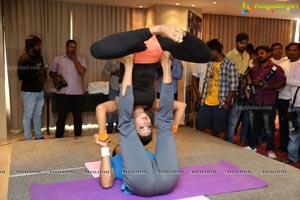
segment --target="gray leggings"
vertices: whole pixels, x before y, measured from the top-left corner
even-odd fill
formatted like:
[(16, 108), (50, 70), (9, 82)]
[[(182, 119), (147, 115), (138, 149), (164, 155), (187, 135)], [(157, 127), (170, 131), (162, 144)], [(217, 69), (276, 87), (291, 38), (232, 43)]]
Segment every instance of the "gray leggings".
[[(173, 92), (172, 83), (168, 84), (163, 83), (160, 101), (159, 109), (156, 116), (157, 132), (157, 140), (155, 152), (155, 160), (150, 160), (146, 153), (145, 149), (140, 140), (134, 128), (134, 121), (129, 117), (130, 111), (132, 116), (132, 107), (128, 105), (133, 104), (132, 87), (127, 87), (125, 97), (120, 94), (119, 105), (119, 119), (121, 154), (123, 162), (123, 166), (124, 180), (127, 187), (133, 194), (140, 196), (151, 196), (167, 194), (172, 191), (176, 184), (179, 176), (179, 167), (177, 157), (176, 147), (172, 131), (173, 119)], [(121, 115), (120, 112), (124, 112)]]

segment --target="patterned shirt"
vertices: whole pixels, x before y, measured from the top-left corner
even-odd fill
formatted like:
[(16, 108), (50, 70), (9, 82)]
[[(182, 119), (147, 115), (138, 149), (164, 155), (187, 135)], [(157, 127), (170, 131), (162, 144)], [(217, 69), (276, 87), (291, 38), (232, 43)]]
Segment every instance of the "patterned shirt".
[[(280, 66), (276, 65), (270, 61), (266, 67), (256, 66), (255, 66), (251, 69), (250, 76), (251, 80), (260, 79), (260, 80), (264, 80), (265, 76), (269, 73), (273, 66), (276, 66), (277, 68), (274, 74), (266, 83), (266, 84), (271, 85), (278, 83), (286, 83), (286, 77), (283, 70)], [(272, 105), (276, 103), (276, 90), (264, 90), (259, 86), (255, 86), (256, 92), (256, 96), (252, 96), (252, 98), (255, 98), (255, 104), (258, 105)]]
[[(219, 79), (219, 100), (220, 104), (219, 107), (221, 108), (225, 102), (225, 101), (230, 90), (234, 92), (237, 88), (238, 80), (238, 76), (236, 71), (236, 67), (230, 60), (225, 57), (220, 67), (221, 71)], [(205, 79), (203, 87), (203, 94), (201, 100), (201, 105), (203, 105), (205, 99), (208, 91), (208, 82), (210, 78), (210, 70), (211, 72), (213, 62), (209, 62), (207, 68), (206, 76)]]

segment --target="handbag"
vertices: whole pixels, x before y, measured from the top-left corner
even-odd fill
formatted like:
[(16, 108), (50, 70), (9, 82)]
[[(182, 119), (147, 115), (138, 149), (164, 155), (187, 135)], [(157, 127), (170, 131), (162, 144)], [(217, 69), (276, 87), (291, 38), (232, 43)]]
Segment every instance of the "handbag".
[(291, 122), (290, 129), (292, 131), (297, 131), (299, 130), (298, 117), (299, 117), (297, 113), (298, 112), (293, 111), (294, 106), (298, 91), (299, 91), (299, 87), (298, 87), (294, 96), (294, 97), (291, 107), (290, 112), (289, 110), (288, 115), (289, 125)]

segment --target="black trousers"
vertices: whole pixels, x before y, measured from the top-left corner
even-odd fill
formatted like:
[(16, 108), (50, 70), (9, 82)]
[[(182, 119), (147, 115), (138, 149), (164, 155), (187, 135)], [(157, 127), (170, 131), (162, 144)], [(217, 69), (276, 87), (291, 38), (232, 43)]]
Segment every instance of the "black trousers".
[(277, 104), (278, 113), (279, 117), (280, 135), (280, 147), (282, 151), (287, 151), (287, 147), (289, 142), (289, 128), (287, 115), (288, 111), (289, 105), (290, 100), (280, 99), (278, 99)]
[[(147, 48), (144, 42), (152, 37), (152, 35), (149, 28), (144, 28), (131, 31), (123, 32), (110, 35), (92, 44), (91, 49), (91, 53), (95, 58), (100, 59), (114, 59), (118, 58), (134, 53), (143, 51)], [(171, 40), (165, 37), (157, 36), (157, 39), (163, 51), (167, 51), (171, 52), (172, 56), (177, 59), (190, 62), (203, 63), (208, 62), (211, 58), (211, 51), (204, 41), (201, 40), (195, 36), (187, 32), (184, 38), (182, 43), (178, 43)]]
[[(178, 93), (174, 93), (174, 100), (178, 100)], [(161, 93), (157, 92), (157, 99), (160, 99), (160, 94)]]
[(64, 134), (65, 127), (65, 123), (68, 112), (72, 112), (73, 117), (74, 131), (75, 136), (80, 136), (82, 132), (82, 117), (81, 117), (83, 101), (83, 95), (74, 95), (58, 94), (57, 96), (57, 100), (58, 118), (56, 124), (56, 138), (62, 138)]

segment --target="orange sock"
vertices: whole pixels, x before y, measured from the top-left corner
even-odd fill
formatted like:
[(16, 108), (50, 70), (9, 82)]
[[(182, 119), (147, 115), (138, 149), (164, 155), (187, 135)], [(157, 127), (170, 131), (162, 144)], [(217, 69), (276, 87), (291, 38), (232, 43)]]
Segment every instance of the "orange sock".
[(106, 130), (104, 130), (98, 133), (98, 140), (101, 141), (106, 141), (108, 139), (108, 135)]
[(178, 125), (174, 124), (173, 123), (172, 130), (173, 134), (176, 135), (178, 127)]

